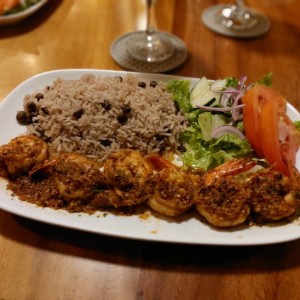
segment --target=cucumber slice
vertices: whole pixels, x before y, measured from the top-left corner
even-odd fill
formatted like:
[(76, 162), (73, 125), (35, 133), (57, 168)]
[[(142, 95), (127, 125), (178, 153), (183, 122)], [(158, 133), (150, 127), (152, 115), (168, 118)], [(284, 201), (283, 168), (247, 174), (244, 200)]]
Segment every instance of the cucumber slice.
[(220, 98), (220, 94), (218, 94), (214, 93), (211, 89), (211, 84), (213, 83), (206, 78), (204, 77), (200, 79), (200, 80), (196, 85), (191, 92), (190, 97), (191, 104), (194, 108), (198, 106), (209, 105), (215, 105), (219, 103)]

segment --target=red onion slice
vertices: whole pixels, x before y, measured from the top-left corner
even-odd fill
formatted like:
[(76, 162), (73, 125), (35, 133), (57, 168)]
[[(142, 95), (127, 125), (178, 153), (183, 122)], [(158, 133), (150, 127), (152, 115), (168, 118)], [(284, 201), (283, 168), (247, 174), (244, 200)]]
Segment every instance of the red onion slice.
[(223, 135), (227, 133), (232, 133), (236, 135), (243, 140), (244, 139), (246, 138), (244, 134), (238, 129), (237, 128), (230, 125), (226, 125), (218, 127), (212, 132), (212, 138), (218, 138)]
[(246, 80), (247, 80), (247, 76), (242, 76), (239, 81), (238, 85), (237, 90), (242, 91), (244, 87)]

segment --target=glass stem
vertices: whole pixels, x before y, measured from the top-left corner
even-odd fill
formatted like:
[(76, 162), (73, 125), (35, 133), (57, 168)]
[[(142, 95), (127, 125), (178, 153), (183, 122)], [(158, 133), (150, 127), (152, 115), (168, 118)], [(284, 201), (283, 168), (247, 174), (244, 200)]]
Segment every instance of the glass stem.
[(236, 0), (236, 6), (242, 8), (246, 7), (245, 6), (244, 1), (242, 0)]
[(151, 35), (153, 33), (153, 29), (151, 27), (151, 17), (152, 5), (154, 1), (152, 0), (146, 0), (146, 30), (145, 30), (147, 35)]

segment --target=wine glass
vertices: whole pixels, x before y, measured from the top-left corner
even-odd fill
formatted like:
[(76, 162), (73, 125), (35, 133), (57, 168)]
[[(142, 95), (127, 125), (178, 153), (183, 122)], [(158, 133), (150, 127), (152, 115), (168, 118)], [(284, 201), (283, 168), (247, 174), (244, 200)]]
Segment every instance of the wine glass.
[(258, 15), (254, 11), (247, 7), (245, 5), (243, 0), (236, 0), (234, 4), (226, 5), (223, 7), (221, 7), (216, 16), (218, 22), (224, 26), (228, 28), (232, 28), (238, 30), (247, 30), (255, 26), (258, 22)]
[(220, 4), (211, 6), (205, 9), (202, 13), (202, 20), (205, 25), (210, 29), (218, 33), (229, 36), (234, 37), (247, 37), (249, 38), (259, 36), (265, 34), (269, 30), (270, 24), (268, 17), (258, 11), (246, 6), (243, 0), (237, 0), (232, 4)]
[(146, 23), (146, 29), (143, 31), (138, 31), (131, 35), (131, 39), (128, 42), (127, 49), (130, 55), (138, 60), (150, 62), (164, 61), (171, 57), (174, 52), (175, 44), (173, 41), (174, 37), (161, 31), (158, 31), (151, 27), (151, 18), (152, 6), (155, 2), (152, 0), (146, 0), (146, 8), (147, 12)]
[(146, 8), (146, 20), (145, 29), (131, 32), (121, 36), (114, 41), (111, 48), (111, 53), (115, 61), (122, 66), (128, 69), (140, 71), (159, 72), (164, 72), (176, 68), (184, 62), (187, 56), (187, 50), (183, 41), (178, 37), (170, 33), (159, 30), (152, 27), (153, 21), (152, 13), (156, 0), (145, 0)]

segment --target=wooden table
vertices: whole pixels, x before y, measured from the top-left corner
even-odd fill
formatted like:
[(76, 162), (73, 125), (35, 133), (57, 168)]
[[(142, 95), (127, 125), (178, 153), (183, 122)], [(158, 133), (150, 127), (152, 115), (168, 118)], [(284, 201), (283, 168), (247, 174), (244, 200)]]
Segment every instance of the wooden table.
[[(0, 210), (0, 300), (24, 299), (164, 299), (300, 299), (300, 240), (275, 245), (246, 247), (219, 247), (186, 245), (136, 241), (91, 234), (49, 225), (29, 220)], [(14, 26), (0, 28), (0, 100), (20, 83), (33, 75), (50, 70), (70, 68), (122, 69), (110, 57), (110, 45), (117, 36), (143, 27), (144, 7), (142, 0), (49, 0), (48, 4), (33, 16)], [(201, 13), (207, 6), (227, 1), (191, 0), (159, 0), (156, 11), (158, 28), (177, 34), (186, 44), (190, 55), (184, 65), (172, 73), (180, 75), (217, 79), (231, 75), (236, 76), (247, 75), (250, 82), (269, 72), (273, 72), (273, 84), (294, 105), (300, 110), (300, 0), (248, 0), (248, 4), (266, 14), (271, 22), (271, 29), (265, 36), (252, 39), (234, 39), (219, 35), (207, 29), (200, 20)]]

